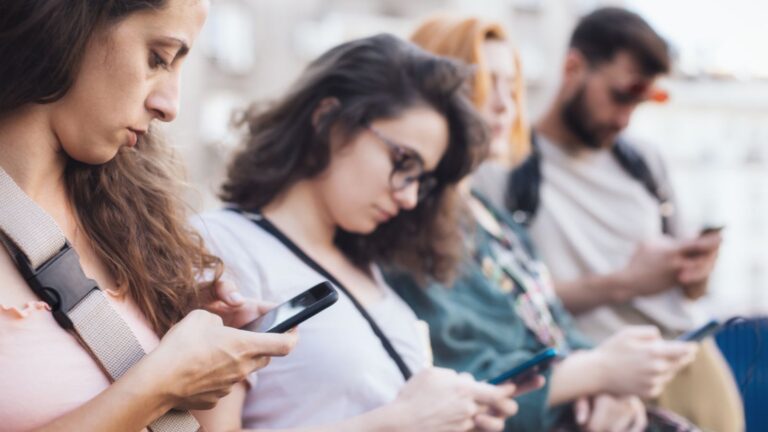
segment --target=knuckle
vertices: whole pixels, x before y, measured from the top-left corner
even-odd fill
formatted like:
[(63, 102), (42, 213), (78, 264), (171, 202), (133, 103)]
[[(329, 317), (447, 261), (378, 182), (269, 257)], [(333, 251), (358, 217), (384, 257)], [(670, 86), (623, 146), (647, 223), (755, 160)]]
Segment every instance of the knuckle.
[(277, 356), (287, 356), (291, 352), (295, 345), (295, 342), (291, 339), (289, 339), (284, 341), (277, 346), (276, 353)]

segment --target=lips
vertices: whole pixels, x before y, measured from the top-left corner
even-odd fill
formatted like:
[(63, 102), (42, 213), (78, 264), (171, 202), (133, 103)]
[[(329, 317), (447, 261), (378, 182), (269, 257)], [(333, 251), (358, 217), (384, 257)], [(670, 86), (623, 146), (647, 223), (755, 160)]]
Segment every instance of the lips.
[(378, 206), (374, 206), (376, 210), (377, 214), (377, 219), (381, 222), (385, 222), (395, 217), (398, 214), (395, 212), (389, 212), (385, 210)]
[(138, 142), (139, 138), (140, 138), (146, 134), (146, 132), (147, 131), (138, 129), (128, 128), (129, 134), (129, 141), (128, 146), (131, 147), (135, 147)]

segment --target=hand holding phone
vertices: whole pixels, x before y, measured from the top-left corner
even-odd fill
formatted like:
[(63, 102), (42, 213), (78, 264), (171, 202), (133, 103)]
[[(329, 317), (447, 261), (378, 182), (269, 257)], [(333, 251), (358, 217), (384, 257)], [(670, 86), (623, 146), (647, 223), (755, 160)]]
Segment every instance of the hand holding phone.
[(287, 331), (335, 303), (338, 299), (338, 294), (329, 282), (322, 282), (272, 309), (266, 313), (242, 327), (242, 329), (258, 332), (283, 333)]
[(524, 384), (535, 376), (549, 369), (558, 358), (559, 354), (557, 350), (553, 348), (548, 348), (536, 354), (534, 357), (491, 379), (488, 382), (495, 385), (510, 381), (519, 386)]

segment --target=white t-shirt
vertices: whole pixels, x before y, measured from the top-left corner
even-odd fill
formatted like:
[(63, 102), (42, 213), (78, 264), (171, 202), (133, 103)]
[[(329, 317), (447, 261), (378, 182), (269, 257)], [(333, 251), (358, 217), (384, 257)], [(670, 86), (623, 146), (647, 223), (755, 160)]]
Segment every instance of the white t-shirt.
[[(291, 354), (283, 358), (273, 358), (268, 367), (255, 373), (243, 410), (243, 426), (247, 428), (280, 428), (321, 425), (353, 417), (393, 401), (404, 383), (402, 374), (366, 321), (347, 296), (339, 290), (339, 300), (332, 306), (298, 326), (299, 341)], [(209, 249), (225, 262), (226, 277), (236, 282), (243, 295), (277, 303), (285, 301), (325, 279), (296, 256), (277, 239), (247, 218), (232, 211), (218, 210), (194, 218), (192, 222), (204, 238)], [(428, 365), (428, 351), (414, 313), (383, 281), (378, 270), (374, 269), (375, 278), (383, 293), (384, 298), (366, 309), (389, 339), (396, 350), (414, 373)]]
[[(546, 138), (539, 135), (542, 175), (541, 200), (529, 231), (543, 259), (556, 279), (571, 280), (590, 274), (604, 274), (619, 270), (627, 264), (639, 242), (662, 236), (661, 215), (658, 202), (639, 181), (631, 177), (619, 164), (611, 152), (606, 150), (586, 151), (572, 157)], [(685, 298), (679, 288), (654, 295), (634, 298), (626, 304), (599, 307), (576, 317), (577, 326), (594, 340), (601, 341), (626, 325), (637, 324), (655, 324), (663, 330), (684, 331), (693, 327), (698, 315), (693, 303)], [(647, 163), (661, 163), (660, 158), (649, 148), (643, 148)]]

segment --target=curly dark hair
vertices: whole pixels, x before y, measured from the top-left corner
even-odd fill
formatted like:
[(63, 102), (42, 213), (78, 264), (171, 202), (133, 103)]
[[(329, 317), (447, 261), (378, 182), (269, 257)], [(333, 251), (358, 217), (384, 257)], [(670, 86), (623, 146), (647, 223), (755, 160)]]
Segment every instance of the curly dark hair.
[[(468, 97), (469, 67), (454, 60), (436, 56), (394, 36), (383, 34), (345, 43), (330, 50), (310, 64), (286, 96), (267, 109), (251, 108), (236, 122), (248, 128), (244, 146), (234, 157), (220, 196), (225, 201), (250, 210), (261, 209), (298, 181), (316, 176), (326, 169), (332, 156), (330, 130), (348, 141), (374, 120), (395, 118), (411, 107), (427, 106), (444, 116), (449, 126), (449, 144), (434, 173), (438, 181), (436, 189), (413, 210), (403, 212), (370, 234), (362, 235), (338, 230), (335, 243), (353, 263), (364, 269), (374, 261), (406, 268), (422, 281), (427, 277), (447, 282), (453, 275), (460, 256), (461, 237), (456, 229), (459, 217), (454, 185), (472, 171), (487, 154), (488, 135), (485, 126)], [(320, 102), (333, 97), (340, 102), (313, 123), (313, 116)]]

